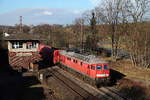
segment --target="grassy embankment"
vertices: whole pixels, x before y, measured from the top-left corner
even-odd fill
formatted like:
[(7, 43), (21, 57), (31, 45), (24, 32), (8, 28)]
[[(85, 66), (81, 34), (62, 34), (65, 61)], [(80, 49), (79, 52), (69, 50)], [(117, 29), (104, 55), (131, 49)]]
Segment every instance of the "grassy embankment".
[[(117, 89), (127, 97), (132, 99), (133, 100), (150, 100), (150, 69), (147, 69), (143, 67), (137, 67), (133, 66), (131, 60), (129, 59), (124, 60), (126, 59), (122, 60), (121, 60), (114, 62), (111, 63), (112, 67), (112, 69), (126, 76), (122, 79), (118, 80), (118, 84), (116, 86)], [(110, 48), (111, 46), (112, 45), (108, 44), (103, 47), (107, 48)], [(104, 59), (111, 61), (111, 57), (104, 57)]]

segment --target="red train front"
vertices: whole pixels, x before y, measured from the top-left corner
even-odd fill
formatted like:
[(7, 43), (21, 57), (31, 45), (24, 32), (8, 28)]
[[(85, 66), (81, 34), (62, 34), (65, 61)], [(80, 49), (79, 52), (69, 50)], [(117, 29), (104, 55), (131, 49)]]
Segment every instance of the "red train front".
[(103, 60), (101, 60), (91, 55), (85, 55), (73, 52), (68, 52), (64, 50), (60, 51), (62, 50), (56, 50), (54, 53), (54, 63), (58, 63), (62, 65), (64, 67), (68, 69), (70, 69), (78, 73), (82, 77), (87, 78), (90, 82), (91, 83), (92, 81), (92, 85), (94, 83), (96, 85), (100, 85), (102, 83), (109, 83), (110, 73), (109, 63)]

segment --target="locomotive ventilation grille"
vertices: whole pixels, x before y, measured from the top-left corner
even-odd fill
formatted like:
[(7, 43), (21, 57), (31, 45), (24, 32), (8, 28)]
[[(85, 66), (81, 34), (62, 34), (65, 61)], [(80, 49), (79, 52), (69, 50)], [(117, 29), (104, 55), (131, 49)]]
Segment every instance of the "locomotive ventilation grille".
[(93, 64), (104, 63), (109, 63), (103, 60), (99, 60), (101, 59), (97, 58), (93, 55), (83, 55), (78, 53), (72, 52), (68, 51), (70, 52), (65, 51), (61, 51), (60, 54), (68, 57), (82, 61), (89, 64)]

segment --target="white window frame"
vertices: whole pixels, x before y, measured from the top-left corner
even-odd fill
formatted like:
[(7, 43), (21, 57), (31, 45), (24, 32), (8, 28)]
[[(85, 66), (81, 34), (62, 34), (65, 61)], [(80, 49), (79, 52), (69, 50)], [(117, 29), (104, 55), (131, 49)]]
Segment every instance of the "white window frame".
[(31, 42), (31, 45), (26, 44), (26, 48), (28, 49), (32, 49), (36, 48), (37, 43), (35, 42)]
[(16, 49), (23, 48), (23, 43), (21, 42), (12, 42), (12, 49)]

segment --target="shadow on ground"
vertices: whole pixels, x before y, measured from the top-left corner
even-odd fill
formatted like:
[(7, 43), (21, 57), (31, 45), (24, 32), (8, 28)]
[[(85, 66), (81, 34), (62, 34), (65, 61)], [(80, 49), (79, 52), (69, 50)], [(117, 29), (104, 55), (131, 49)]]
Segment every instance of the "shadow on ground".
[(119, 83), (118, 88), (119, 86), (119, 92), (123, 94), (125, 94), (123, 95), (131, 100), (150, 100), (150, 88), (149, 88), (141, 83), (138, 83), (133, 81), (129, 79), (122, 79), (124, 80), (120, 80)]
[(53, 60), (53, 53), (55, 49), (56, 51), (56, 48), (43, 47), (40, 52), (40, 57), (41, 55), (42, 60), (38, 62), (35, 63), (38, 64), (39, 68), (40, 69), (38, 70), (43, 69), (50, 67), (54, 65)]
[(36, 78), (37, 77), (32, 76), (28, 77), (30, 76), (22, 76), (22, 73), (20, 73), (12, 69), (13, 68), (9, 65), (9, 61), (8, 50), (0, 48), (0, 100), (43, 100), (44, 96), (44, 90), (42, 88), (34, 87), (31, 88), (32, 85), (40, 83)]
[(122, 92), (125, 96), (126, 97), (131, 99), (132, 100), (150, 100), (150, 95), (148, 98), (148, 94), (147, 96), (146, 92), (143, 87), (135, 85), (136, 86), (126, 87), (122, 88), (120, 91), (121, 94)]
[(45, 99), (44, 90), (42, 87), (37, 87), (36, 85), (40, 84), (39, 79), (38, 81), (37, 77), (31, 76), (27, 76), (23, 78), (23, 87), (21, 93), (22, 91), (21, 100), (41, 100)]
[(120, 80), (125, 77), (125, 75), (115, 70), (111, 69), (110, 68), (110, 73), (111, 79), (110, 77), (111, 85), (116, 85), (117, 81)]

